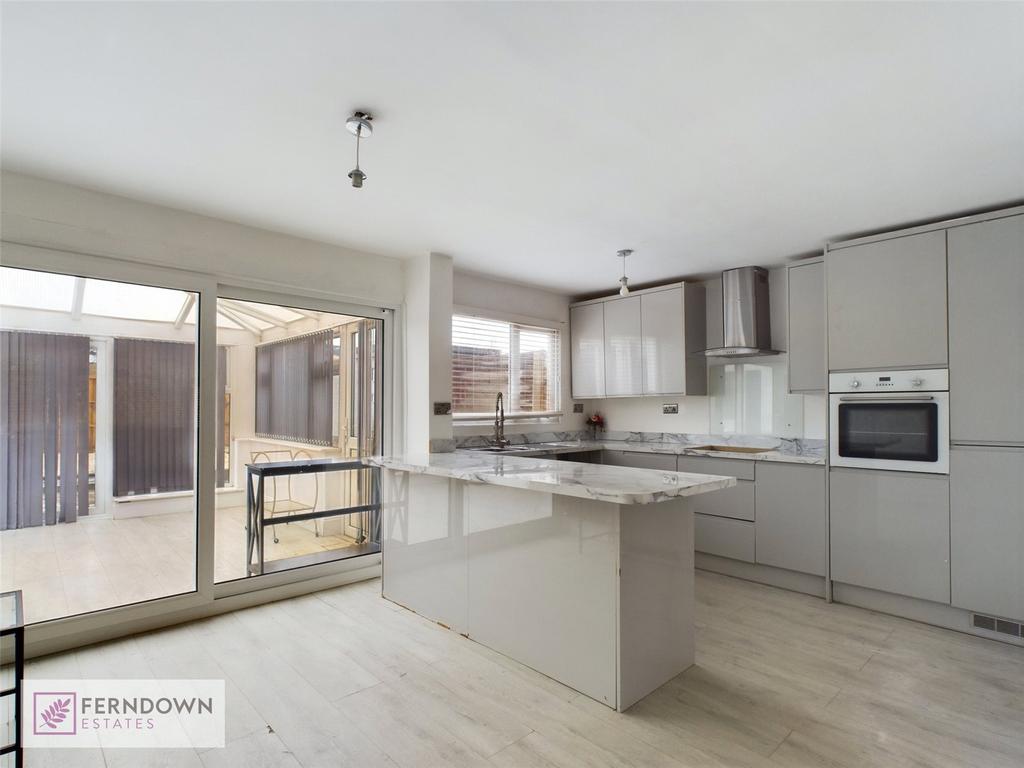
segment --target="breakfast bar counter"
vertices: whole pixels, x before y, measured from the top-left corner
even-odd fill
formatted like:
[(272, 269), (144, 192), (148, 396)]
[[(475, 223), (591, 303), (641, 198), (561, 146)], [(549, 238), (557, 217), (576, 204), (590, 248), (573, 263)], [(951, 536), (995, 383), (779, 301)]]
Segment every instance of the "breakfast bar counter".
[(694, 660), (693, 519), (688, 497), (735, 485), (735, 478), (477, 453), (442, 453), (368, 458), (363, 462), (381, 468), (383, 596), (621, 711), (688, 668)]

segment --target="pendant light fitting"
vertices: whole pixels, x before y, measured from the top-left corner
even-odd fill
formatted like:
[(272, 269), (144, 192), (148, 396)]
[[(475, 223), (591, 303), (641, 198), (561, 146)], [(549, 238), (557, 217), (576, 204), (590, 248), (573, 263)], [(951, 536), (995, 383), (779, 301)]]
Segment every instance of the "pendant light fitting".
[(619, 293), (622, 297), (628, 295), (630, 291), (628, 284), (628, 278), (626, 275), (625, 266), (626, 258), (633, 253), (633, 249), (622, 249), (617, 252), (617, 256), (622, 259), (622, 264), (623, 274), (619, 281), (620, 286)]
[(367, 176), (359, 167), (359, 155), (361, 138), (372, 136), (373, 128), (372, 123), (373, 117), (368, 113), (357, 111), (345, 121), (347, 130), (356, 136), (356, 167), (348, 175), (352, 182), (352, 187), (361, 188)]

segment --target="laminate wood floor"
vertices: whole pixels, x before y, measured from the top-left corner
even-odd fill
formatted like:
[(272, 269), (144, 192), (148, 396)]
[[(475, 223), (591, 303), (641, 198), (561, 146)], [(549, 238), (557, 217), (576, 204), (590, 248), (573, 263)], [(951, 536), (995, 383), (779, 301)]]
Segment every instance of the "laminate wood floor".
[(697, 572), (698, 640), (696, 665), (621, 715), (527, 668), (379, 598), (380, 581), (365, 582), (34, 661), (27, 670), (30, 677), (214, 677), (228, 680), (228, 747), (197, 752), (187, 750), (31, 751), (26, 766), (213, 766), (259, 768), (474, 766), (571, 768), (595, 766), (788, 766), (805, 767), (902, 766), (1012, 768), (1024, 766), (1024, 653), (1021, 649), (713, 574)]

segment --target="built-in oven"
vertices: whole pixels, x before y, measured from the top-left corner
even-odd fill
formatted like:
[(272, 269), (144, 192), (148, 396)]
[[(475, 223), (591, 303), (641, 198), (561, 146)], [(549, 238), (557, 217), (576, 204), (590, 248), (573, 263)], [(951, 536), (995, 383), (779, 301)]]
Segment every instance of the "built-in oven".
[(830, 402), (829, 435), (831, 465), (899, 471), (949, 474), (949, 409), (948, 372), (945, 368), (924, 370), (872, 372), (829, 373)]

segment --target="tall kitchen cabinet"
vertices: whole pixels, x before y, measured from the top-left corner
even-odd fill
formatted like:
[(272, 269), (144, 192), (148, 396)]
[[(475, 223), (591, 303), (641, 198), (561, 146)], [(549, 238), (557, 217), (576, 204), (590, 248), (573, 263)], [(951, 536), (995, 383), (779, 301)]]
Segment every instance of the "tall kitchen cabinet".
[(950, 501), (952, 605), (965, 609), (1019, 621), (1024, 620), (1024, 215), (1018, 214), (948, 229), (950, 424)]
[(827, 390), (827, 354), (825, 324), (825, 274), (824, 261), (817, 259), (790, 265), (787, 270), (788, 290), (788, 384), (790, 393), (809, 392), (823, 392)]
[(950, 229), (948, 233), (950, 433), (952, 443), (1002, 443), (1024, 445), (1024, 214)]
[(705, 336), (705, 293), (697, 284), (679, 283), (634, 292), (624, 297), (617, 296), (574, 304), (570, 309), (572, 392), (575, 399), (656, 395), (706, 395), (706, 363), (702, 353)]
[(946, 299), (946, 232), (941, 230), (845, 246), (831, 246), (826, 254), (828, 357), (828, 370), (872, 370), (947, 366)]

